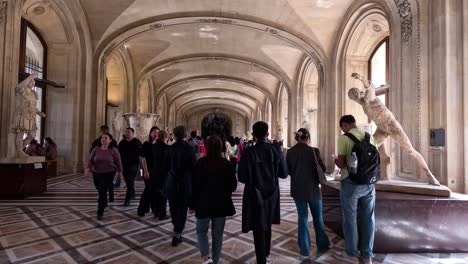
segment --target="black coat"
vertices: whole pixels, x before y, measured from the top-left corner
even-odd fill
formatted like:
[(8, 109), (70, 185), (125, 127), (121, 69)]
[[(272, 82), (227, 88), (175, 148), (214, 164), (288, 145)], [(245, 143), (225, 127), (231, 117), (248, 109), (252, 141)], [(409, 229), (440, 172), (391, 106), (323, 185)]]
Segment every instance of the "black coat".
[(193, 184), (192, 203), (191, 208), (195, 210), (195, 216), (198, 218), (209, 218), (231, 216), (236, 213), (232, 198), (232, 193), (237, 189), (237, 180), (231, 166), (230, 162), (220, 156), (219, 159), (212, 161), (204, 157), (196, 162), (193, 174)]
[(291, 196), (296, 199), (303, 200), (321, 200), (321, 194), (316, 164), (314, 158), (314, 151), (317, 158), (318, 164), (325, 173), (326, 167), (322, 159), (318, 148), (314, 148), (303, 143), (299, 143), (288, 150), (286, 158), (289, 174), (291, 177)]
[(277, 144), (271, 144), (261, 141), (255, 145), (246, 149), (243, 153), (239, 164), (238, 173), (238, 178), (240, 182), (245, 183), (242, 208), (242, 232), (246, 233), (251, 230), (266, 230), (270, 229), (272, 224), (280, 224), (280, 202), (279, 183), (278, 178), (286, 178), (288, 174), (286, 163), (281, 152), (281, 147)]
[(168, 147), (170, 147), (163, 141), (159, 141), (155, 144), (152, 144), (152, 170), (150, 174), (150, 181), (156, 188), (161, 189), (163, 188), (166, 178), (165, 167), (164, 165), (166, 152)]
[(167, 151), (164, 158), (164, 167), (165, 165), (164, 174), (166, 175), (166, 179), (164, 189), (167, 198), (181, 206), (188, 206), (190, 202), (192, 189), (192, 172), (195, 161), (195, 155), (193, 154), (192, 147), (186, 142), (182, 141), (178, 141), (166, 149)]

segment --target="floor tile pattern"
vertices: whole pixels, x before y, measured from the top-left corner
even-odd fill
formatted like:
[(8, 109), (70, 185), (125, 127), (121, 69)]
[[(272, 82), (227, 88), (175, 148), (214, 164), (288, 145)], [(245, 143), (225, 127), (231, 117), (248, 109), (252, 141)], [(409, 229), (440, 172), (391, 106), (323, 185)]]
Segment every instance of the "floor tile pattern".
[[(189, 216), (184, 234), (184, 242), (175, 248), (170, 245), (172, 225), (169, 220), (160, 221), (149, 215), (140, 218), (136, 214), (137, 200), (129, 207), (122, 206), (125, 193), (125, 187), (116, 190), (116, 201), (106, 209), (103, 220), (96, 220), (96, 207), (97, 193), (91, 181), (78, 174), (70, 174), (49, 179), (47, 192), (41, 195), (27, 198), (23, 200), (0, 200), (0, 264), (7, 263), (35, 264), (44, 263), (114, 263), (201, 263), (197, 247), (194, 216)], [(319, 257), (313, 256), (304, 260), (299, 259), (296, 236), (297, 228), (297, 215), (293, 200), (289, 196), (289, 181), (284, 179), (281, 183), (281, 206), (282, 224), (273, 227), (272, 242), (272, 263), (326, 263), (331, 264), (342, 263), (333, 257), (334, 252), (343, 249), (343, 240), (329, 229), (326, 230), (335, 247)], [(238, 190), (232, 195), (238, 214), (227, 219), (225, 228), (222, 259), (220, 263), (255, 263), (255, 254), (251, 232), (244, 235), (241, 231), (241, 206), (243, 186), (239, 183)], [(375, 264), (437, 264), (468, 264), (468, 254), (445, 254), (377, 254), (374, 259)], [(136, 181), (137, 198), (141, 194), (144, 182)], [(310, 223), (311, 237), (314, 237), (312, 223)]]

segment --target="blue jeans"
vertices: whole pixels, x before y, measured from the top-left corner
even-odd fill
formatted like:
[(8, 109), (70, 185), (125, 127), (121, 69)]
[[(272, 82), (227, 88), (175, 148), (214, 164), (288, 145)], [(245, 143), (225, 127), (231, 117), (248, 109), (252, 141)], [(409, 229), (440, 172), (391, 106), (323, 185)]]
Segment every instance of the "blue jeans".
[(209, 250), (208, 231), (211, 220), (212, 238), (212, 259), (214, 263), (218, 263), (221, 254), (223, 239), (223, 235), (225, 223), (225, 217), (218, 217), (214, 218), (210, 218), (196, 219), (196, 227), (197, 237), (199, 248), (200, 253), (202, 257), (209, 255)]
[(356, 185), (348, 178), (341, 181), (341, 186), (340, 199), (343, 212), (343, 230), (345, 242), (345, 251), (350, 256), (359, 256), (358, 247), (357, 210), (359, 205), (360, 213), (360, 222), (361, 232), (359, 249), (362, 257), (373, 257), (373, 248), (375, 233), (375, 218), (374, 214), (375, 204), (375, 188), (374, 184), (364, 185)]
[(315, 233), (316, 244), (319, 251), (327, 250), (330, 244), (327, 234), (325, 233), (323, 220), (322, 213), (322, 200), (302, 200), (294, 199), (297, 208), (298, 218), (298, 243), (300, 250), (300, 254), (304, 256), (309, 256), (310, 254), (311, 241), (310, 238), (308, 222), (308, 209), (310, 208), (312, 214)]

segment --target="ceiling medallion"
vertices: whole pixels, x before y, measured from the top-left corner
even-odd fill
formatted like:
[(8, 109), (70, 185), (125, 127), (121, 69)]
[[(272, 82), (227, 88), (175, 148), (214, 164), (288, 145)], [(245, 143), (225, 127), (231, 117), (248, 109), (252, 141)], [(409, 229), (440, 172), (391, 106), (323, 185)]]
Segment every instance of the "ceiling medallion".
[(268, 27), (267, 26), (266, 31), (272, 34), (277, 35), (278, 33), (279, 32), (275, 29), (272, 29)]
[(372, 27), (373, 31), (376, 32), (381, 32), (382, 31), (382, 27), (381, 26), (377, 24), (373, 24)]
[(45, 13), (45, 7), (41, 6), (38, 6), (33, 9), (33, 14), (37, 15), (41, 15)]
[(150, 27), (152, 29), (158, 29), (164, 26), (164, 24), (158, 23), (154, 24), (151, 24)]

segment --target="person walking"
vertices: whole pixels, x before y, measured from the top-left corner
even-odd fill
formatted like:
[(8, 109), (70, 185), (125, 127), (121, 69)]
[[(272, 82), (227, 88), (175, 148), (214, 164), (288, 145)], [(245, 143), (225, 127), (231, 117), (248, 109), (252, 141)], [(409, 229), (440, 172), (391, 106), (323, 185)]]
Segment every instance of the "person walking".
[(102, 220), (104, 210), (107, 206), (107, 192), (112, 184), (115, 173), (118, 172), (118, 177), (123, 179), (121, 159), (118, 150), (111, 145), (112, 137), (108, 132), (101, 135), (101, 146), (93, 149), (89, 157), (87, 166), (85, 172), (85, 177), (90, 177), (92, 170), (94, 184), (99, 196), (98, 201), (97, 219)]
[(128, 127), (125, 133), (125, 139), (120, 141), (118, 148), (122, 161), (124, 179), (126, 184), (126, 192), (125, 201), (123, 205), (126, 206), (130, 205), (130, 201), (135, 197), (134, 181), (137, 174), (140, 160), (141, 145), (142, 145), (139, 139), (135, 138), (134, 133), (134, 128)]
[[(230, 163), (222, 157), (223, 142), (219, 136), (212, 136), (206, 142), (206, 156), (196, 162), (193, 175), (193, 181), (192, 204), (191, 209), (195, 211), (198, 246), (203, 263), (218, 263), (221, 254), (223, 239), (224, 225), (226, 221), (226, 216), (233, 216), (236, 212), (231, 196), (237, 187), (237, 179), (231, 168)], [(211, 221), (211, 235), (212, 241), (211, 258), (209, 252), (208, 231)]]
[[(203, 263), (218, 263), (222, 251), (223, 235), (226, 216), (231, 216), (236, 213), (231, 195), (237, 189), (237, 181), (230, 164), (227, 160), (222, 157), (223, 141), (217, 136), (212, 136), (206, 142), (207, 156), (198, 160), (194, 168), (192, 202), (191, 209), (195, 211), (196, 221), (196, 229), (199, 248)], [(209, 251), (208, 230), (211, 223), (212, 248), (210, 257)]]
[(165, 190), (169, 202), (171, 217), (171, 221), (173, 225), (173, 233), (172, 246), (178, 246), (182, 241), (182, 233), (185, 227), (187, 217), (187, 213), (190, 202), (192, 189), (192, 172), (195, 161), (195, 156), (192, 147), (185, 141), (186, 135), (186, 128), (183, 126), (176, 126), (173, 131), (175, 143), (169, 147), (165, 159), (164, 165), (166, 166), (165, 173), (166, 177)]
[[(339, 125), (341, 129), (345, 134), (340, 136), (338, 140), (338, 156), (335, 156), (335, 163), (341, 170), (341, 180), (340, 201), (343, 212), (343, 229), (345, 244), (345, 252), (336, 252), (335, 257), (343, 261), (350, 263), (359, 263), (358, 255), (365, 264), (372, 263), (374, 236), (375, 238), (375, 217), (374, 213), (375, 205), (375, 187), (374, 183), (358, 181), (367, 178), (374, 182), (373, 178), (380, 178), (380, 160), (378, 154), (376, 140), (362, 129), (357, 127), (355, 118), (351, 115), (345, 115), (341, 117)], [(352, 166), (351, 162), (351, 158), (358, 158), (362, 157), (354, 147), (358, 145), (366, 144), (365, 148), (366, 150), (365, 154), (366, 162), (359, 163), (359, 166)], [(361, 235), (358, 237), (357, 219), (359, 207), (359, 214)], [(357, 169), (354, 173), (350, 174), (350, 168)], [(360, 174), (361, 169), (366, 172)], [(370, 159), (375, 156), (377, 159)], [(358, 239), (359, 241), (359, 250), (358, 247)]]
[(150, 175), (150, 182), (154, 185), (155, 195), (156, 211), (152, 211), (155, 213), (154, 217), (158, 216), (160, 220), (165, 220), (168, 218), (166, 210), (167, 206), (167, 198), (163, 188), (165, 185), (167, 175), (165, 174), (164, 169), (165, 156), (167, 155), (167, 150), (169, 146), (166, 143), (168, 137), (168, 133), (164, 130), (159, 131), (159, 137), (156, 144), (152, 144), (153, 160), (153, 171)]
[(260, 120), (253, 125), (253, 137), (257, 144), (245, 149), (240, 161), (238, 172), (238, 180), (245, 184), (243, 196), (242, 209), (242, 232), (246, 233), (252, 230), (253, 234), (257, 263), (262, 264), (271, 263), (270, 259), (271, 239), (271, 228), (272, 224), (280, 224), (280, 202), (279, 183), (278, 178), (285, 179), (288, 175), (287, 165), (284, 159), (279, 145), (265, 142), (268, 135), (268, 124)]
[(139, 205), (137, 211), (138, 216), (143, 216), (151, 210), (156, 216), (156, 193), (153, 177), (154, 179), (153, 170), (153, 145), (157, 143), (160, 129), (156, 126), (153, 126), (150, 130), (148, 140), (144, 142), (142, 146), (141, 157), (141, 163), (144, 173), (143, 172), (145, 186), (144, 190), (141, 196)]
[(289, 174), (291, 178), (291, 186), (290, 193), (294, 200), (297, 208), (298, 218), (298, 244), (301, 256), (306, 259), (310, 254), (310, 250), (311, 244), (308, 221), (308, 210), (310, 209), (313, 219), (313, 223), (317, 248), (317, 255), (323, 253), (329, 249), (330, 243), (327, 235), (324, 229), (324, 224), (322, 214), (322, 196), (319, 184), (319, 178), (317, 170), (320, 169), (324, 172), (327, 169), (321, 157), (319, 149), (309, 146), (310, 142), (310, 132), (305, 128), (300, 128), (295, 134), (295, 138), (297, 142), (287, 153), (286, 158)]
[[(94, 140), (91, 147), (89, 151), (91, 154), (92, 150), (96, 147), (100, 147), (102, 146), (101, 139), (102, 135), (106, 133), (110, 134), (109, 133), (109, 127), (106, 125), (101, 125), (100, 128), (100, 136)], [(113, 183), (109, 188), (109, 202), (114, 202), (114, 187), (119, 189), (121, 180), (118, 176), (116, 180), (115, 179), (115, 184)], [(117, 150), (117, 142), (116, 140), (112, 138), (110, 144), (109, 143), (110, 148), (116, 148)]]

